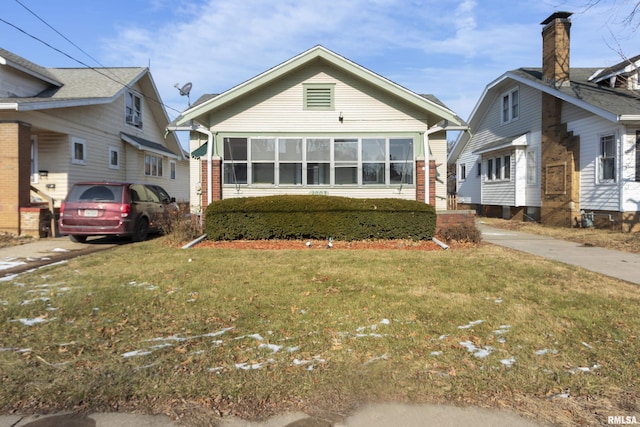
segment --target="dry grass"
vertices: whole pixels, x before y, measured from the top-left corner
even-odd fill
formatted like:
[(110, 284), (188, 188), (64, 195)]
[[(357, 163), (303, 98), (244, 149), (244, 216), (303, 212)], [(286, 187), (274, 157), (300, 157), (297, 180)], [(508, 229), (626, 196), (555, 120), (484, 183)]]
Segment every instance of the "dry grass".
[(478, 220), (495, 227), (520, 231), (535, 234), (544, 235), (563, 240), (572, 241), (581, 244), (636, 253), (640, 253), (640, 238), (637, 233), (625, 233), (603, 229), (589, 228), (567, 228), (544, 226), (539, 223), (481, 217)]
[[(0, 402), (0, 412), (72, 410), (89, 411), (131, 410), (167, 413), (194, 425), (213, 425), (218, 414), (236, 414), (251, 418), (262, 418), (284, 410), (298, 409), (332, 418), (364, 401), (438, 402), (506, 408), (555, 425), (602, 425), (608, 415), (638, 415), (640, 390), (637, 380), (640, 368), (640, 297), (637, 287), (576, 268), (487, 246), (445, 251), (351, 250), (298, 250), (176, 249), (153, 240), (71, 260), (66, 264), (19, 276), (0, 284)], [(558, 396), (568, 388), (569, 398)]]

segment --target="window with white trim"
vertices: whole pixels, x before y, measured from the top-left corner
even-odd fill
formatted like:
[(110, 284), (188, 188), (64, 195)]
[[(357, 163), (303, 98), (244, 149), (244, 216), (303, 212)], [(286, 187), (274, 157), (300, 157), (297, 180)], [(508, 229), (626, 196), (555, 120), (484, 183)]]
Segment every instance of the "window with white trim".
[(511, 179), (511, 155), (505, 155), (503, 156), (498, 156), (487, 159), (487, 181), (507, 181)]
[(460, 164), (459, 167), (459, 181), (463, 181), (466, 180), (466, 164)]
[(110, 146), (109, 149), (109, 168), (114, 169), (119, 169), (120, 167), (120, 160), (119, 149), (118, 147)]
[(495, 179), (495, 172), (493, 166), (494, 163), (493, 158), (491, 158), (487, 160), (487, 180), (489, 180), (490, 181)]
[(320, 137), (305, 138), (297, 137), (258, 137), (254, 138), (223, 138), (224, 149), (223, 184), (235, 184), (287, 186), (328, 186), (333, 185), (370, 186), (413, 185), (414, 167), (414, 151), (413, 138), (359, 137), (338, 138)]
[(38, 155), (38, 151), (37, 136), (32, 134), (31, 139), (30, 152), (31, 174), (31, 183), (38, 183), (39, 181)]
[(501, 114), (501, 123), (503, 124), (511, 122), (519, 118), (519, 88), (515, 88), (502, 95)]
[(612, 183), (616, 181), (616, 157), (617, 146), (615, 138), (615, 134), (600, 136), (600, 151), (598, 165), (598, 175), (600, 183)]
[(163, 177), (163, 159), (162, 157), (149, 154), (145, 154), (144, 161), (144, 173), (146, 176), (150, 176)]
[(509, 155), (505, 155), (504, 158), (504, 162), (502, 178), (505, 180), (510, 180), (511, 176), (511, 156)]
[(72, 137), (71, 140), (71, 155), (72, 163), (77, 164), (86, 164), (86, 141), (80, 138)]
[(126, 124), (136, 127), (141, 129), (143, 124), (142, 119), (142, 97), (138, 94), (132, 91), (127, 91), (125, 98), (125, 120)]
[(170, 172), (169, 178), (172, 180), (175, 180), (176, 178), (176, 168), (177, 166), (176, 161), (171, 161), (169, 162)]

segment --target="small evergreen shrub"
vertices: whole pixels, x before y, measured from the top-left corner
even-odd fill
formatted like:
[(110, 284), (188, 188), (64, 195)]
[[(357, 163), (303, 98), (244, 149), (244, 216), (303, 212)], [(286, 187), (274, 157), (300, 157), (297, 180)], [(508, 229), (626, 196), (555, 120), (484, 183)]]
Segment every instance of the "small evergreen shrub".
[(439, 236), (447, 242), (451, 242), (454, 241), (464, 243), (479, 243), (481, 240), (481, 232), (475, 226), (463, 225), (453, 225), (445, 228), (441, 228), (438, 232)]
[(436, 214), (432, 206), (416, 201), (393, 199), (365, 199), (312, 195), (284, 195), (274, 196), (227, 199), (212, 203), (207, 207), (205, 219), (205, 232), (210, 240), (321, 239), (331, 238), (341, 240), (393, 239), (431, 239), (435, 233)]

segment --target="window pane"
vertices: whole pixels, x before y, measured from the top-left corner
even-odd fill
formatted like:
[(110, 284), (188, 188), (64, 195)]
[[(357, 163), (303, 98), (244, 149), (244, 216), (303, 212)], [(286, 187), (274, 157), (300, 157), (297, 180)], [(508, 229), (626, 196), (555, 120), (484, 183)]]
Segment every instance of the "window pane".
[(246, 161), (248, 157), (247, 156), (247, 138), (224, 138), (224, 161)]
[(526, 153), (527, 171), (527, 184), (535, 184), (537, 180), (536, 169), (536, 161), (535, 152), (531, 151)]
[(145, 175), (150, 175), (151, 173), (151, 160), (149, 155), (145, 155)]
[(118, 166), (118, 151), (114, 150), (111, 150), (110, 153), (110, 165), (113, 166)]
[(267, 160), (275, 160), (275, 139), (251, 139), (251, 157), (252, 161)]
[(334, 143), (334, 151), (335, 161), (358, 161), (358, 139), (336, 139)]
[(386, 158), (385, 153), (385, 139), (362, 139), (362, 161), (380, 161), (384, 162)]
[(279, 183), (284, 185), (289, 184), (293, 184), (297, 185), (302, 184), (302, 163), (281, 163), (279, 166)]
[(487, 162), (487, 180), (492, 180), (494, 176), (493, 161), (493, 159), (488, 159)]
[(336, 166), (335, 171), (335, 184), (340, 185), (357, 184), (357, 166)]
[(501, 158), (496, 158), (495, 161), (495, 178), (497, 179), (501, 179)]
[(512, 92), (511, 97), (511, 103), (512, 107), (511, 112), (511, 119), (516, 119), (519, 115), (519, 94), (518, 90), (516, 90)]
[(81, 143), (74, 143), (74, 159), (77, 160), (84, 160), (84, 145)]
[(510, 165), (511, 167), (510, 160), (510, 156), (508, 155), (504, 157), (504, 179), (510, 179)]
[(409, 138), (407, 139), (390, 139), (389, 144), (389, 156), (390, 160), (395, 161), (401, 161), (413, 162), (413, 139)]
[(247, 167), (246, 163), (235, 164), (225, 163), (224, 166), (224, 184), (247, 184)]
[(362, 172), (362, 183), (366, 185), (367, 184), (385, 184), (385, 163), (363, 163)]
[(307, 161), (330, 161), (330, 139), (307, 139)]
[(326, 185), (330, 184), (330, 165), (327, 163), (307, 163), (307, 185)]
[(279, 139), (279, 161), (302, 161), (302, 139)]
[(158, 164), (158, 172), (157, 176), (163, 176), (163, 160), (162, 158), (158, 158), (157, 160)]
[(413, 184), (413, 163), (405, 162), (392, 162), (390, 165), (390, 184)]
[(274, 163), (252, 163), (252, 183), (257, 184), (274, 184)]

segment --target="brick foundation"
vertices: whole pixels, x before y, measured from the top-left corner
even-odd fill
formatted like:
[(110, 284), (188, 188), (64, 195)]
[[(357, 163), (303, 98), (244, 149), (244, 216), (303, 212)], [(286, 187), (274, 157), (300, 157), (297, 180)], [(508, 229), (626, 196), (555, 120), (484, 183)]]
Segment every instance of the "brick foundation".
[(454, 211), (438, 211), (436, 221), (436, 231), (441, 230), (453, 226), (466, 226), (471, 228), (475, 227), (476, 213), (472, 210), (456, 210)]

